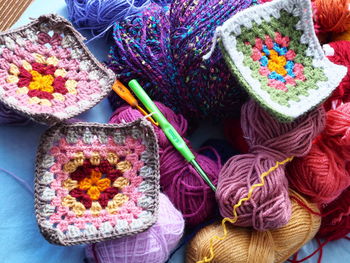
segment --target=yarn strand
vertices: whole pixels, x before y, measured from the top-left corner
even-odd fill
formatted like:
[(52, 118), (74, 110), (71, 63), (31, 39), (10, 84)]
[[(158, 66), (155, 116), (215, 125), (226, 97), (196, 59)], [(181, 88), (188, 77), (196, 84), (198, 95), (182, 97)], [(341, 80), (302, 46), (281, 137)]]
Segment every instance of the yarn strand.
[(292, 161), (294, 157), (293, 156), (287, 158), (281, 162), (277, 161), (275, 166), (272, 167), (267, 171), (263, 173), (259, 176), (260, 178), (260, 183), (255, 184), (251, 186), (246, 197), (242, 198), (238, 201), (238, 203), (233, 206), (233, 217), (232, 219), (227, 217), (224, 218), (221, 223), (224, 233), (224, 235), (220, 237), (216, 235), (211, 238), (210, 241), (210, 256), (209, 258), (205, 256), (202, 260), (198, 261), (197, 262), (197, 263), (201, 263), (210, 262), (214, 259), (215, 255), (214, 251), (214, 247), (213, 243), (215, 240), (219, 241), (223, 241), (227, 236), (227, 231), (226, 222), (231, 222), (229, 223), (234, 224), (236, 222), (238, 218), (237, 209), (241, 206), (243, 202), (250, 200), (254, 190), (259, 187), (265, 186), (265, 182), (264, 178), (276, 170), (280, 166)]
[(32, 187), (23, 179), (11, 172), (5, 169), (1, 168), (0, 167), (0, 172), (2, 172), (8, 175), (20, 183), (29, 193), (33, 195), (34, 193), (34, 191)]

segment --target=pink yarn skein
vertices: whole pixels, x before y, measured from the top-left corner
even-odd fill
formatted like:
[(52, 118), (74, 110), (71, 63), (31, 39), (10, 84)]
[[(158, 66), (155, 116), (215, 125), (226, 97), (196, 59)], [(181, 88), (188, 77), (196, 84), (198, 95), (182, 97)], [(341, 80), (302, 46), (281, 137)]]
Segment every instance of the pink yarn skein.
[(160, 263), (165, 262), (176, 247), (182, 236), (184, 231), (184, 220), (181, 214), (172, 204), (166, 195), (160, 193), (159, 198), (159, 210), (158, 219), (154, 225), (144, 232), (140, 233), (136, 235), (108, 241), (97, 243), (86, 247), (86, 256), (94, 262), (99, 263), (142, 263), (155, 262)]
[[(242, 198), (246, 196), (251, 186), (260, 182), (260, 175), (276, 165), (276, 161), (282, 161), (289, 157), (295, 156), (296, 157), (305, 156), (309, 151), (311, 147), (313, 139), (321, 132), (325, 124), (325, 113), (323, 108), (319, 108), (290, 123), (283, 123), (276, 120), (267, 112), (260, 107), (255, 101), (251, 100), (242, 106), (241, 117), (241, 123), (243, 134), (246, 139), (249, 146), (249, 153), (240, 155), (233, 156), (224, 166), (220, 173), (216, 195), (220, 208), (220, 212), (223, 217), (232, 217), (233, 206)], [(251, 226), (255, 229), (260, 230), (272, 229), (280, 227), (284, 225), (289, 221), (291, 214), (291, 205), (288, 193), (288, 183), (285, 173), (285, 166), (281, 166), (265, 178), (265, 185), (254, 190), (252, 197), (249, 201), (244, 202), (238, 209), (238, 220), (236, 224), (240, 226)]]
[[(161, 129), (155, 127), (155, 131), (157, 135), (159, 144), (160, 166), (160, 181), (161, 189), (170, 199), (177, 209), (181, 211), (188, 225), (196, 225), (203, 222), (209, 218), (215, 215), (216, 206), (215, 194), (211, 188), (206, 184), (200, 176), (170, 143)], [(182, 137), (186, 135), (187, 127), (187, 121), (181, 114), (175, 114), (172, 110), (160, 103), (155, 103), (163, 114), (179, 133)], [(215, 186), (221, 167), (220, 158), (214, 161), (207, 157), (198, 153), (194, 153), (198, 162), (211, 180)], [(116, 110), (110, 119), (110, 123), (115, 123), (130, 122), (143, 116), (137, 110), (133, 109), (129, 106), (124, 106)], [(216, 151), (212, 149), (213, 153), (218, 156)]]

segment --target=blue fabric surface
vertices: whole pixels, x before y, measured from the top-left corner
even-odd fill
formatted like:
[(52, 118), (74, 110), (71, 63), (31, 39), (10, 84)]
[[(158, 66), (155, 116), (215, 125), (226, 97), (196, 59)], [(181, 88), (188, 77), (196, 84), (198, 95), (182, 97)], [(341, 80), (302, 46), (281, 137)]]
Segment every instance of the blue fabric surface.
[[(83, 262), (84, 255), (83, 246), (62, 247), (49, 244), (40, 234), (35, 218), (33, 196), (24, 186), (12, 177), (0, 170), (0, 183), (1, 187), (0, 196), (0, 263), (62, 263), (74, 263)], [(8, 170), (24, 180), (32, 189), (34, 178), (34, 165), (37, 146), (41, 135), (48, 127), (32, 123), (26, 126), (0, 126), (0, 168)], [(67, 13), (64, 0), (49, 1), (45, 0), (36, 0), (27, 10), (14, 27), (26, 24), (30, 17), (36, 17), (42, 14), (51, 13), (57, 13), (67, 17)], [(350, 242), (345, 239), (328, 244), (323, 250), (323, 263), (343, 263), (350, 262)], [(106, 99), (95, 107), (79, 117), (80, 119), (95, 122), (107, 122), (112, 111)], [(105, 59), (108, 49), (104, 39), (90, 43), (88, 48), (101, 60)], [(168, 262), (174, 263), (184, 262), (183, 257), (186, 246), (182, 246)], [(317, 243), (312, 241), (304, 247), (300, 253), (300, 258), (309, 254), (317, 248)], [(200, 131), (195, 134), (195, 144), (199, 144), (207, 138), (202, 138)], [(209, 127), (205, 127), (206, 132), (216, 136), (216, 131)], [(316, 256), (305, 262), (318, 262)]]

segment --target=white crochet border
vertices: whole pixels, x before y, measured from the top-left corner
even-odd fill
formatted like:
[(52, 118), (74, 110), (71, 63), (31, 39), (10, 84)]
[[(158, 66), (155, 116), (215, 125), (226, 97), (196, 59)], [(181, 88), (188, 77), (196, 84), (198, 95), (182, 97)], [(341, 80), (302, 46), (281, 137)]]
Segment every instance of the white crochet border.
[[(241, 76), (250, 86), (252, 91), (259, 101), (273, 113), (288, 120), (295, 119), (324, 101), (339, 84), (347, 72), (347, 68), (339, 65), (334, 64), (326, 58), (314, 31), (313, 25), (311, 4), (309, 0), (275, 0), (275, 1), (249, 8), (239, 13), (228, 20), (219, 28), (217, 33), (221, 36), (221, 40), (224, 47), (242, 76)], [(300, 21), (294, 27), (304, 32), (299, 41), (308, 45), (307, 55), (313, 58), (313, 66), (323, 68), (328, 81), (321, 81), (317, 82), (318, 89), (312, 89), (308, 90), (309, 96), (300, 96), (300, 102), (290, 101), (290, 107), (281, 105), (272, 100), (268, 92), (262, 89), (260, 81), (252, 76), (252, 70), (243, 64), (244, 58), (243, 53), (237, 50), (236, 45), (237, 42), (236, 37), (241, 34), (241, 26), (251, 28), (253, 21), (260, 25), (264, 21), (270, 21), (272, 17), (279, 18), (282, 10), (299, 17)]]

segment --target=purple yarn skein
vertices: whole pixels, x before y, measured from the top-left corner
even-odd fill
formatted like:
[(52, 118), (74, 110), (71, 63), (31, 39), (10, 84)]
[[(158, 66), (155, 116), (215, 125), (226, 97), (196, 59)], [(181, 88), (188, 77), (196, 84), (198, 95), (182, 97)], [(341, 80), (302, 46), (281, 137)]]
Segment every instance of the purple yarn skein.
[(0, 125), (5, 124), (14, 124), (23, 125), (28, 124), (30, 120), (26, 117), (21, 115), (18, 113), (10, 109), (1, 103), (0, 104)]
[(158, 219), (155, 224), (145, 231), (136, 235), (99, 243), (87, 246), (86, 250), (86, 254), (89, 259), (93, 259), (96, 263), (96, 256), (98, 262), (109, 263), (122, 263), (133, 262), (131, 263), (165, 262), (168, 258), (171, 252), (175, 249), (183, 234), (184, 228), (184, 220), (181, 214), (172, 204), (165, 194), (160, 193), (159, 198), (159, 210)]

